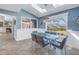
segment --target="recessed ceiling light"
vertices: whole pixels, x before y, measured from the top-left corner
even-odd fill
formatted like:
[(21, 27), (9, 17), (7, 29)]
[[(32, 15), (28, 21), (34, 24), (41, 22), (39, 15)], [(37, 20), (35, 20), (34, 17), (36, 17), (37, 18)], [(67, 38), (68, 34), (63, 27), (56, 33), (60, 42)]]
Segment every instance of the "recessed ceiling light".
[(48, 11), (45, 9), (39, 8), (41, 7), (36, 4), (32, 4), (31, 6), (35, 9), (41, 13), (44, 13)]

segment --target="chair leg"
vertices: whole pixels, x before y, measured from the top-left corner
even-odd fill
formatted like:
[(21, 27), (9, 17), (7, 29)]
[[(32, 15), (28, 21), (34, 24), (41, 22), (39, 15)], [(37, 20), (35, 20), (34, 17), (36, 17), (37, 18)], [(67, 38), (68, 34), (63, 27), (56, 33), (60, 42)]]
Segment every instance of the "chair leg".
[(53, 54), (56, 55), (56, 47), (53, 46)]
[(63, 49), (63, 55), (66, 55), (66, 46), (64, 46)]

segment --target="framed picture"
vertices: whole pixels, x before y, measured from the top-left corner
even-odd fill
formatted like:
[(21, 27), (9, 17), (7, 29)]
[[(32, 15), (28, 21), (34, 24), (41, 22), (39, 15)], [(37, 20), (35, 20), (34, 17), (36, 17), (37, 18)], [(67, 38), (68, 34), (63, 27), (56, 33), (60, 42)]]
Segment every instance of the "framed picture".
[(36, 28), (36, 24), (37, 24), (35, 19), (32, 19), (25, 16), (21, 16), (21, 28)]
[(47, 27), (47, 31), (50, 32), (54, 32), (62, 34), (66, 34), (67, 27), (67, 23), (68, 17), (67, 19), (68, 13), (63, 13), (65, 14), (54, 15), (56, 16), (51, 16), (48, 21)]

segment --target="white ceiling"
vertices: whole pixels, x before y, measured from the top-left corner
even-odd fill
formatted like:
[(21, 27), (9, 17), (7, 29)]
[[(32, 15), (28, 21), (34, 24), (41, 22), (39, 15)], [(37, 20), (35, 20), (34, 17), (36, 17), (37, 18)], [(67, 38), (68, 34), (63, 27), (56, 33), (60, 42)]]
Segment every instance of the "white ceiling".
[(30, 13), (34, 14), (35, 16), (40, 17), (51, 14), (57, 12), (61, 11), (72, 8), (77, 7), (79, 6), (79, 4), (66, 4), (62, 6), (55, 8), (54, 8), (52, 4), (37, 4), (42, 8), (43, 8), (47, 10), (47, 12), (42, 14), (43, 13), (41, 13), (32, 7), (31, 4), (0, 4), (0, 8), (3, 9), (9, 10), (12, 11), (19, 12), (21, 8), (22, 9), (23, 9), (29, 12)]

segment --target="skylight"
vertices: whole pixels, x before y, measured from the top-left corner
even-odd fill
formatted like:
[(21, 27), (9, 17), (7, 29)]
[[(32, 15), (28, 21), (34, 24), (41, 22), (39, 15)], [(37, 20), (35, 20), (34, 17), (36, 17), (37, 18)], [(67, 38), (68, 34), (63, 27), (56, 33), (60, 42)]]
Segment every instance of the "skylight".
[(31, 6), (35, 9), (41, 13), (44, 13), (48, 11), (46, 9), (42, 9), (41, 7), (36, 4), (32, 4)]
[(52, 5), (56, 8), (63, 5), (65, 4), (54, 4)]

